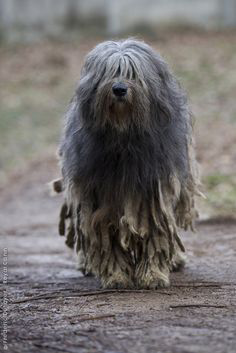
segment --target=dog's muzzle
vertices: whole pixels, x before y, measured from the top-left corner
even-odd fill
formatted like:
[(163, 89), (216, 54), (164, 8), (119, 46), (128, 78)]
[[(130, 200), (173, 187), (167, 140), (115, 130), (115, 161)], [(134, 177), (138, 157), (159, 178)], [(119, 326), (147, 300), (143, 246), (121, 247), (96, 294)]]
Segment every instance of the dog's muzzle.
[(128, 88), (127, 85), (121, 82), (117, 83), (115, 83), (112, 85), (112, 89), (113, 93), (116, 97), (124, 97), (127, 93)]

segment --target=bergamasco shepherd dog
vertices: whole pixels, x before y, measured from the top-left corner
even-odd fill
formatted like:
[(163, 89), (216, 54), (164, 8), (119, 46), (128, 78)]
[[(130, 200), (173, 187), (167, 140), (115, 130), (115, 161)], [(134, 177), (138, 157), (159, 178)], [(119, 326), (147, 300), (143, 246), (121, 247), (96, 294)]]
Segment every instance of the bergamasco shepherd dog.
[(54, 190), (64, 193), (64, 202), (60, 211), (59, 231), (61, 235), (65, 234), (67, 245), (76, 249), (80, 268), (84, 274), (92, 274), (98, 277), (105, 288), (141, 288), (152, 289), (169, 286), (169, 271), (180, 269), (184, 264), (184, 248), (178, 233), (180, 228), (187, 229), (192, 227), (197, 213), (194, 204), (195, 195), (200, 194), (197, 164), (195, 158), (192, 130), (192, 119), (185, 93), (161, 56), (148, 45), (143, 42), (131, 39), (117, 41), (107, 41), (96, 46), (86, 57), (77, 89), (71, 101), (65, 120), (65, 127), (59, 150), (59, 154), (62, 177), (54, 182)]

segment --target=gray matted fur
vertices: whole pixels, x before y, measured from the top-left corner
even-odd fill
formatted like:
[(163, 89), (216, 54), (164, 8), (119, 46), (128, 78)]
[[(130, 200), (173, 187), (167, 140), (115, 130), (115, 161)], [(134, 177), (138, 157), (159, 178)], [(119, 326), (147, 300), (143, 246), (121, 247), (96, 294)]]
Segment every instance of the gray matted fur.
[[(65, 191), (65, 200), (60, 213), (59, 233), (67, 236), (66, 244), (77, 249), (81, 269), (86, 273), (92, 273), (100, 278), (104, 287), (143, 288), (155, 288), (169, 285), (169, 272), (184, 264), (183, 256), (184, 248), (178, 234), (178, 228), (191, 228), (196, 214), (194, 207), (194, 195), (199, 194), (198, 187), (199, 183), (192, 136), (192, 122), (185, 94), (162, 58), (147, 44), (131, 39), (120, 41), (110, 41), (99, 44), (86, 57), (78, 87), (70, 105), (66, 118), (65, 129), (59, 152), (63, 178), (53, 183), (56, 192)], [(119, 97), (114, 89), (116, 84), (126, 88), (124, 94), (118, 89)]]

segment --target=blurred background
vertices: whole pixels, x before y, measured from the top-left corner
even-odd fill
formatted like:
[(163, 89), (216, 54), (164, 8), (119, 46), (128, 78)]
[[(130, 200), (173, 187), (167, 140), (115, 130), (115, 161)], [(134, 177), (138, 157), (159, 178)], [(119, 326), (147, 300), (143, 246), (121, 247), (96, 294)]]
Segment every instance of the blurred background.
[(49, 167), (56, 178), (59, 174), (55, 156), (61, 132), (63, 115), (76, 86), (84, 56), (95, 44), (106, 39), (133, 36), (146, 41), (156, 49), (169, 63), (172, 69), (188, 93), (190, 104), (195, 120), (195, 131), (198, 161), (200, 161), (203, 187), (208, 199), (199, 203), (201, 218), (235, 216), (236, 206), (236, 0), (71, 0), (0, 0), (0, 191), (4, 191), (15, 183), (19, 183), (33, 173), (43, 175)]

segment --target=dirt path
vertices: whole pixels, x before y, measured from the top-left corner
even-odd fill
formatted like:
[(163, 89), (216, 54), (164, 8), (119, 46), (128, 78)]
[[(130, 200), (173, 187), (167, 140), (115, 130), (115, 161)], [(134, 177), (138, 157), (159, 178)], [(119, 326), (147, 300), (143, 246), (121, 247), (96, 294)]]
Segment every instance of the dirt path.
[(72, 254), (64, 247), (64, 239), (58, 236), (56, 225), (60, 198), (50, 198), (44, 183), (56, 176), (54, 160), (33, 166), (25, 176), (13, 178), (10, 186), (1, 192), (1, 214), (0, 218), (1, 248), (8, 247), (8, 276), (7, 295), (9, 302), (8, 307), (8, 352), (36, 352), (51, 353), (58, 352), (97, 352), (117, 353), (126, 352), (175, 352), (188, 353), (215, 352), (235, 352), (236, 343), (235, 326), (236, 328), (235, 311), (236, 263), (235, 259), (236, 239), (236, 222), (199, 224), (197, 234), (185, 234), (183, 237), (188, 256), (188, 263), (183, 272), (172, 275), (172, 286), (168, 289), (154, 291), (116, 292), (99, 292), (99, 283), (93, 278), (84, 278), (76, 271)]

